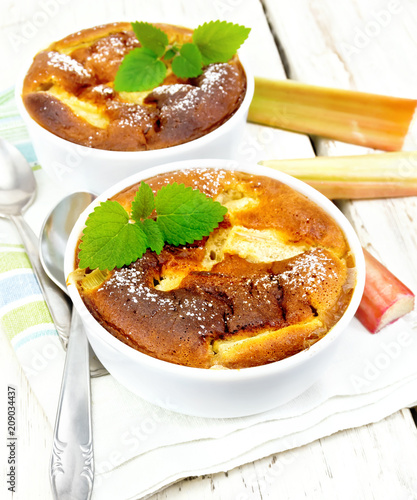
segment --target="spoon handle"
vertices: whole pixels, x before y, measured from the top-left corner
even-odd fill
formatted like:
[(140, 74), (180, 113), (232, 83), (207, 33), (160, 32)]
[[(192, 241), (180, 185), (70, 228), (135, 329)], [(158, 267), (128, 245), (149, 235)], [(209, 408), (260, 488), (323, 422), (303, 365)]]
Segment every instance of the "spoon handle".
[(41, 265), (38, 248), (38, 239), (21, 215), (12, 215), (10, 218), (16, 226), (25, 248), (29, 259), (32, 265), (33, 270), (37, 278), (44, 297), (49, 309), (61, 342), (66, 347), (68, 340), (68, 334), (71, 317), (71, 309), (68, 297), (49, 279)]
[(89, 362), (89, 344), (79, 316), (74, 307), (72, 316), (71, 329), (66, 357), (55, 425), (50, 474), (52, 490), (54, 500), (86, 500), (90, 498), (92, 492), (94, 473), (93, 446), (91, 415), (91, 396)]

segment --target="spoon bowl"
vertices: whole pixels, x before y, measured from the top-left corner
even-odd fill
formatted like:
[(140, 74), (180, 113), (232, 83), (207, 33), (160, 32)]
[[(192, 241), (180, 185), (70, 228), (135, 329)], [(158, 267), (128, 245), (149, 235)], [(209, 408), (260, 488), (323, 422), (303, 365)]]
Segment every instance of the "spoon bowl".
[(40, 244), (40, 258), (43, 266), (50, 279), (67, 294), (66, 282), (64, 272), (64, 259), (65, 249), (69, 235), (78, 217), (89, 204), (95, 199), (95, 195), (87, 192), (76, 192), (62, 199), (53, 209), (46, 218), (41, 229)]

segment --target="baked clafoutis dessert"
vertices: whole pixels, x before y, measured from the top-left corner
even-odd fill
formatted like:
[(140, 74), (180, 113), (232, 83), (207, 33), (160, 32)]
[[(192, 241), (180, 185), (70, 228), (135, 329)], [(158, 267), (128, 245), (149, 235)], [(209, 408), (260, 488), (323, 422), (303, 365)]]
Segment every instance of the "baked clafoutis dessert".
[[(125, 56), (133, 50), (141, 46), (130, 23), (113, 23), (80, 31), (54, 43), (36, 55), (23, 83), (22, 97), (25, 108), (33, 119), (46, 130), (72, 143), (98, 149), (118, 151), (139, 151), (160, 149), (183, 144), (208, 134), (226, 122), (237, 110), (245, 97), (247, 81), (244, 70), (236, 54), (227, 62), (207, 64), (202, 69), (202, 74), (193, 78), (179, 78), (172, 70), (168, 61), (166, 76), (161, 84), (149, 90), (137, 92), (116, 91), (114, 83), (117, 72)], [(163, 24), (154, 24), (167, 35), (170, 46), (186, 44), (192, 41), (192, 31), (181, 27)]]
[[(122, 342), (143, 353), (167, 362), (205, 369), (237, 369), (269, 364), (292, 356), (308, 348), (323, 337), (339, 320), (348, 306), (356, 283), (355, 262), (345, 236), (338, 224), (317, 204), (285, 184), (273, 178), (236, 171), (210, 168), (175, 170), (145, 180), (155, 193), (168, 184), (177, 183), (199, 190), (228, 209), (223, 221), (207, 237), (193, 243), (179, 246), (165, 245), (159, 254), (148, 249), (141, 258), (124, 267), (98, 272), (78, 269), (78, 248), (75, 257), (75, 270), (69, 277), (69, 282), (75, 283), (84, 302), (91, 314), (105, 329)], [(111, 197), (129, 211), (138, 186), (134, 185)]]

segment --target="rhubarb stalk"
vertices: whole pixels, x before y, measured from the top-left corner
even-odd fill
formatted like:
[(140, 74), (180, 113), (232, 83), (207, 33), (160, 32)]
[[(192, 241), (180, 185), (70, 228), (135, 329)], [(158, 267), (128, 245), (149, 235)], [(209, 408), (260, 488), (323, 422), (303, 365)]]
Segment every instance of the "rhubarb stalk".
[(257, 77), (255, 81), (255, 93), (249, 110), (248, 121), (298, 132), (330, 138), (367, 147), (389, 151), (397, 151), (401, 150), (416, 108), (417, 101), (413, 99), (398, 98), (348, 90), (328, 88), (310, 85), (290, 80), (275, 81)]
[(376, 333), (384, 327), (400, 318), (413, 310), (415, 297), (412, 291), (407, 287), (373, 256), (365, 249), (364, 250), (366, 269), (366, 276), (364, 293), (359, 307), (355, 315), (363, 325), (372, 333)]
[(331, 199), (361, 199), (412, 196), (417, 195), (417, 152), (397, 152), (390, 153), (340, 157), (319, 157), (304, 159), (282, 160), (270, 160), (259, 162), (264, 165), (286, 173), (307, 183)]

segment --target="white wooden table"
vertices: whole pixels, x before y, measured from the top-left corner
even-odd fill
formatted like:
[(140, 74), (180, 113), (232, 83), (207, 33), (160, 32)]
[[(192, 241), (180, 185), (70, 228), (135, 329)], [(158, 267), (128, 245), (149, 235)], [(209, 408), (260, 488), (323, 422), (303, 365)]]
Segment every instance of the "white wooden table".
[[(223, 18), (253, 27), (246, 49), (256, 75), (277, 78), (289, 77), (311, 83), (415, 98), (417, 93), (417, 5), (411, 0), (265, 0), (261, 3), (257, 0), (183, 0), (179, 1), (157, 0), (95, 0), (3, 0), (0, 6), (0, 89), (14, 85), (21, 62), (52, 41), (81, 28), (117, 20), (163, 21), (194, 26), (211, 19)], [(228, 472), (184, 480), (153, 496), (152, 500), (219, 499), (367, 499), (417, 499), (417, 431), (410, 411), (405, 409), (377, 423), (341, 432), (297, 449), (274, 455)], [(7, 497), (4, 476), (6, 451), (0, 451), (1, 474), (0, 498), (43, 500), (51, 498), (48, 475), (52, 430), (33, 394), (6, 338), (0, 335), (1, 398), (5, 399), (7, 384), (17, 385), (17, 402), (19, 469), (18, 494)], [(405, 199), (344, 202), (342, 207), (355, 226), (363, 245), (369, 246), (390, 269), (411, 288), (417, 290), (417, 199)], [(242, 159), (309, 157), (316, 153), (334, 155), (363, 153), (362, 148), (326, 140), (312, 140), (304, 136), (252, 125), (240, 152)], [(5, 412), (0, 415), (0, 436), (5, 436)]]

